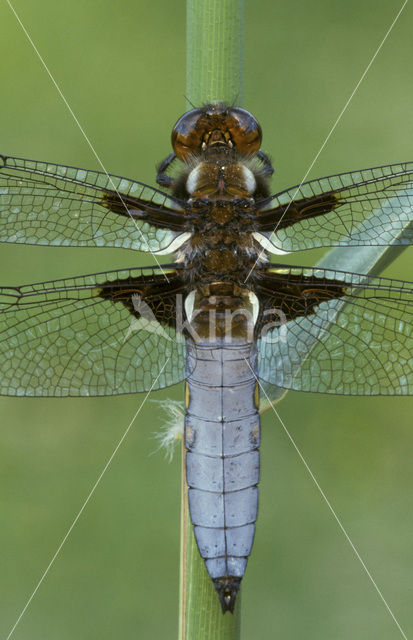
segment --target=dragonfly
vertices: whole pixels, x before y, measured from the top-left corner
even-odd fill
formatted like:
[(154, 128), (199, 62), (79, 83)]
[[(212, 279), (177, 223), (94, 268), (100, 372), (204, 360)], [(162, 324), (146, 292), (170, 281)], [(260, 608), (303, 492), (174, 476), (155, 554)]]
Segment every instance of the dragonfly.
[[(273, 169), (270, 158), (261, 150), (262, 130), (254, 115), (239, 107), (215, 103), (183, 113), (172, 129), (172, 153), (159, 165), (156, 179), (162, 190), (120, 176), (47, 162), (0, 156), (0, 242), (53, 246), (114, 247), (151, 253), (157, 263), (153, 266), (110, 271), (0, 289), (0, 394), (12, 396), (104, 396), (152, 391), (184, 382), (185, 413), (184, 424), (185, 461), (189, 511), (198, 548), (217, 592), (223, 613), (233, 611), (252, 547), (258, 510), (258, 487), (260, 471), (260, 399), (280, 389), (350, 395), (409, 395), (413, 389), (413, 283), (365, 274), (281, 264), (271, 261), (271, 257), (317, 248), (411, 245), (413, 237), (413, 162), (364, 169), (311, 180), (273, 195), (269, 192)], [(161, 264), (158, 257), (172, 254), (173, 262)]]

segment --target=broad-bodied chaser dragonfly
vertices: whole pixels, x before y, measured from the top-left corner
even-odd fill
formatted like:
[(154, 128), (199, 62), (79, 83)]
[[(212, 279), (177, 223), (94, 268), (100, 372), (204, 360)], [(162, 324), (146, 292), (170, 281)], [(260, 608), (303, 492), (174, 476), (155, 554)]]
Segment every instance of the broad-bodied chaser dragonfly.
[(261, 149), (262, 132), (258, 121), (245, 109), (213, 104), (184, 113), (172, 130), (173, 152), (160, 164), (156, 180), (169, 194), (118, 176), (44, 162), (1, 156), (0, 179), (0, 241), (53, 246), (119, 247), (175, 256), (172, 264), (120, 270), (0, 289), (1, 371), (0, 394), (19, 396), (101, 396), (154, 390), (185, 381), (185, 423), (186, 469), (190, 514), (198, 547), (218, 594), (223, 612), (232, 612), (254, 538), (258, 499), (260, 426), (259, 401), (261, 385), (312, 392), (363, 395), (413, 393), (412, 283), (360, 274), (269, 263), (269, 255), (331, 246), (408, 245), (412, 243), (413, 163), (396, 164), (335, 175), (308, 182), (271, 196), (268, 184), (274, 168)]

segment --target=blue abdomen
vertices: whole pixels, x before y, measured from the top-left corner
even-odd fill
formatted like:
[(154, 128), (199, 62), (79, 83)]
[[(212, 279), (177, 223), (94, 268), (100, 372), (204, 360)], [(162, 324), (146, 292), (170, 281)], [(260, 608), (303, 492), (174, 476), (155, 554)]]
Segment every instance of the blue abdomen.
[(223, 611), (233, 610), (236, 595), (246, 568), (254, 537), (258, 503), (260, 425), (257, 407), (258, 402), (255, 351), (252, 343), (244, 342), (226, 344), (222, 341), (216, 344), (194, 342), (187, 338), (187, 406), (185, 422), (186, 472), (190, 515), (198, 548), (219, 595)]

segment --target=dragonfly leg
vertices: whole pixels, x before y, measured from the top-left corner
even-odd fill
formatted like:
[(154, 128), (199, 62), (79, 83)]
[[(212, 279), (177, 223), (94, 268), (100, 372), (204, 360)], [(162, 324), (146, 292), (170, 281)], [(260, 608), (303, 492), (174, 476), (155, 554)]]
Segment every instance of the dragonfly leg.
[(176, 158), (175, 152), (173, 152), (158, 165), (157, 170), (156, 182), (160, 185), (166, 187), (171, 187), (174, 181), (172, 177), (168, 176), (166, 172)]
[(274, 168), (273, 167), (270, 159), (263, 151), (259, 150), (257, 153), (257, 156), (260, 160), (264, 166), (264, 169), (265, 175), (271, 176), (274, 172)]

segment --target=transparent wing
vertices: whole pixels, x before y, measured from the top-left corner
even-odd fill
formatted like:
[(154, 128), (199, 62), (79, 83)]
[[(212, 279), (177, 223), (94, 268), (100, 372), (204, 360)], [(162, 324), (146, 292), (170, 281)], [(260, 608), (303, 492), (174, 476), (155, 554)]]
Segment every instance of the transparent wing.
[(152, 269), (130, 269), (96, 274), (18, 287), (0, 287), (0, 393), (4, 395), (25, 396), (94, 396), (130, 393), (162, 388), (182, 381), (185, 376), (185, 349), (182, 337), (176, 334), (174, 300), (182, 285), (178, 275), (169, 272), (167, 282), (163, 275)]
[(259, 356), (258, 370), (261, 380), (283, 388), (303, 391), (355, 395), (405, 395), (413, 393), (413, 283), (336, 271), (313, 269), (292, 268), (265, 274), (263, 284), (255, 289), (263, 308), (268, 311), (266, 318), (261, 318), (261, 337), (258, 344)]
[(381, 246), (391, 244), (410, 245), (413, 240), (413, 184), (413, 162), (379, 167), (335, 175), (307, 182), (299, 186), (291, 188), (257, 204), (257, 232), (263, 235), (268, 249), (275, 253), (279, 253), (330, 246)]
[[(178, 201), (149, 186), (114, 175), (44, 162), (0, 156), (0, 242), (61, 246), (114, 247), (164, 253), (173, 249), (173, 245), (180, 233), (184, 220), (183, 209)], [(172, 230), (151, 225), (152, 218), (165, 222)]]

